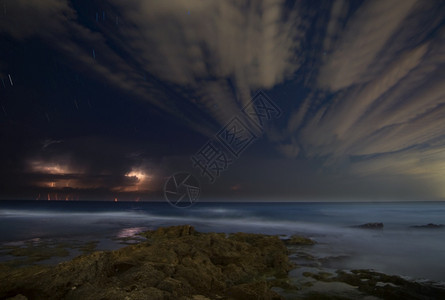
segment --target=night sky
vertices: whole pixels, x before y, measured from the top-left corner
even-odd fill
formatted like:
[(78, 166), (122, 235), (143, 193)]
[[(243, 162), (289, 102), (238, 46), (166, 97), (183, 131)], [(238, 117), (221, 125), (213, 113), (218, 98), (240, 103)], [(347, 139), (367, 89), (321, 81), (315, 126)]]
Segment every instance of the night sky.
[[(445, 2), (424, 0), (321, 1), (299, 0), (292, 1), (128, 0), (0, 0), (0, 199), (103, 200), (162, 200), (164, 182), (177, 171), (191, 172), (201, 182), (203, 201), (272, 201), (355, 200), (359, 201), (442, 200), (445, 196)], [(229, 124), (235, 117), (258, 137), (211, 182), (193, 162), (192, 157)], [(259, 131), (242, 110), (260, 90), (282, 111), (265, 122)]]

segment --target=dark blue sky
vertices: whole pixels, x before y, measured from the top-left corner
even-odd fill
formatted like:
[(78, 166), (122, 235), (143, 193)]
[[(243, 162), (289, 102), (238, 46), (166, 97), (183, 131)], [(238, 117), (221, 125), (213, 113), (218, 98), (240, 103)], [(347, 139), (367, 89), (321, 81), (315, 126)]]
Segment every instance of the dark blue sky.
[[(202, 200), (239, 200), (420, 200), (443, 199), (445, 175), (445, 76), (445, 4), (440, 1), (403, 0), (381, 1), (197, 1), (148, 1), (0, 0), (0, 141), (0, 198), (29, 199), (109, 199), (149, 200), (162, 198), (162, 187), (167, 177), (178, 171), (193, 172), (203, 185)], [(213, 184), (194, 167), (191, 158), (235, 116), (241, 115), (241, 121), (247, 121), (241, 110), (259, 90), (264, 91), (281, 110), (281, 115), (268, 121), (262, 134), (218, 176)]]

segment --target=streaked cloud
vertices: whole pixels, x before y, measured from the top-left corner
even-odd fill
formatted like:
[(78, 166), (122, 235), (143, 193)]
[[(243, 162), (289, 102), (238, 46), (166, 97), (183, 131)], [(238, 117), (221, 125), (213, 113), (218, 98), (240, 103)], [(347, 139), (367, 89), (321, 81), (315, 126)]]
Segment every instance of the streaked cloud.
[[(335, 91), (356, 84), (363, 83), (369, 80), (372, 72), (374, 62), (381, 60), (378, 56), (386, 45), (397, 32), (404, 20), (412, 10), (417, 1), (415, 0), (394, 0), (390, 1), (378, 0), (365, 2), (352, 17), (346, 26), (345, 31), (341, 33), (337, 45), (327, 60), (320, 69), (319, 82), (320, 86), (329, 88)], [(341, 8), (334, 7), (339, 4), (335, 2), (333, 7), (334, 15), (338, 15)], [(328, 34), (334, 34), (328, 30)]]
[[(388, 186), (395, 182), (416, 183), (420, 192), (430, 189), (432, 195), (445, 196), (445, 190), (439, 188), (444, 179), (445, 111), (445, 11), (442, 2), (414, 0), (321, 1), (315, 5), (309, 1), (266, 0), (258, 1), (179, 1), (110, 0), (98, 2), (97, 6), (103, 5), (107, 18), (97, 17), (95, 10), (81, 16), (70, 0), (4, 0), (7, 11), (0, 19), (0, 34), (18, 41), (38, 39), (58, 52), (78, 72), (93, 79), (102, 81), (148, 103), (154, 108), (203, 135), (211, 136), (232, 117), (240, 113), (240, 109), (257, 89), (307, 89), (278, 100), (293, 111), (284, 111), (285, 126), (267, 128), (266, 133), (278, 152), (289, 159), (311, 161), (308, 169), (318, 164), (321, 172), (338, 172), (345, 175), (337, 182), (352, 182), (356, 177), (373, 182), (388, 177)], [(148, 155), (125, 156), (139, 148), (108, 141), (92, 135), (82, 139), (60, 140), (56, 137), (44, 138), (34, 156), (26, 152), (25, 168), (34, 181), (47, 187), (59, 187), (73, 184), (85, 188), (106, 188), (124, 192), (132, 192), (151, 188), (161, 176), (159, 164), (177, 166), (185, 157), (157, 154), (158, 163), (144, 161)], [(3, 59), (0, 63), (1, 78), (7, 79), (10, 63)], [(91, 144), (98, 146), (89, 153), (84, 152)], [(316, 173), (311, 178), (315, 190)], [(242, 183), (244, 192), (250, 184)], [(107, 149), (106, 154), (96, 149)], [(285, 182), (282, 176), (276, 181)]]
[(284, 8), (285, 0), (241, 1), (144, 1), (140, 0), (110, 1), (119, 18), (119, 24), (108, 22), (96, 22), (97, 30), (88, 29), (78, 21), (78, 16), (68, 0), (5, 1), (9, 12), (0, 22), (0, 32), (6, 33), (17, 39), (25, 39), (36, 36), (46, 39), (70, 59), (77, 63), (80, 70), (107, 80), (112, 84), (130, 92), (183, 121), (193, 129), (209, 136), (215, 131), (211, 123), (202, 118), (202, 114), (210, 115), (218, 124), (225, 124), (250, 98), (251, 92), (261, 88), (271, 88), (293, 74), (299, 66), (298, 45), (302, 35), (296, 33), (300, 20), (297, 9), (289, 11)]
[[(287, 127), (288, 137), (283, 136), (282, 141), (291, 138), (292, 143), (282, 142), (277, 149), (291, 157), (296, 157), (289, 149), (300, 149), (300, 157), (323, 159), (325, 167), (340, 168), (346, 173), (363, 178), (401, 176), (429, 187), (433, 181), (436, 187), (429, 190), (429, 194), (441, 197), (445, 196), (445, 190), (438, 188), (445, 175), (442, 164), (445, 139), (443, 132), (445, 116), (445, 73), (444, 68), (445, 30), (438, 20), (445, 20), (445, 12), (439, 9), (440, 5), (422, 1), (367, 1), (346, 21), (344, 31), (337, 21), (341, 19), (347, 6), (342, 0), (333, 3), (323, 44), (328, 53), (321, 54), (317, 81), (311, 85), (312, 91), (290, 118)], [(320, 95), (326, 97), (321, 105), (319, 99)]]

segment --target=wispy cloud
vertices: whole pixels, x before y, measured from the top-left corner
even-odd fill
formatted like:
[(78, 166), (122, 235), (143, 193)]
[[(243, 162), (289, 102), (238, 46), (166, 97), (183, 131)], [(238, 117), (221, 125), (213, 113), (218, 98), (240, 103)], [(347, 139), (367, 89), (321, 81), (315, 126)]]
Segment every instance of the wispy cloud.
[[(112, 0), (109, 4), (118, 12), (119, 23), (101, 21), (96, 23), (97, 29), (93, 30), (80, 22), (76, 12), (68, 0), (19, 0), (6, 2), (9, 12), (0, 22), (0, 32), (6, 33), (19, 40), (35, 36), (46, 39), (76, 63), (79, 69), (107, 80), (112, 84), (139, 96), (164, 111), (182, 120), (195, 130), (208, 135), (213, 133), (212, 123), (206, 123), (200, 114), (210, 115), (218, 124), (225, 124), (250, 98), (252, 92), (259, 88), (270, 88), (283, 81), (295, 72), (299, 64), (297, 52), (301, 35), (297, 34), (299, 18), (297, 9), (287, 11), (282, 0), (246, 1), (153, 1), (131, 0), (125, 2)], [(96, 17), (92, 12), (91, 21)]]
[(404, 20), (412, 10), (417, 0), (409, 0), (377, 1), (366, 1), (353, 16), (346, 26), (345, 30), (340, 35), (337, 45), (326, 61), (320, 69), (319, 82), (320, 86), (329, 88), (333, 90), (338, 90), (347, 87), (351, 85), (365, 82), (370, 79), (370, 72), (374, 68), (373, 63), (382, 59), (378, 56), (390, 40), (396, 34)]
[[(444, 179), (442, 161), (445, 148), (445, 136), (443, 132), (445, 116), (445, 74), (444, 70), (445, 30), (438, 20), (445, 20), (445, 13), (434, 4), (421, 1), (367, 1), (349, 18), (343, 29), (337, 22), (347, 8), (345, 4), (340, 1), (333, 3), (324, 41), (327, 52), (320, 59), (317, 81), (311, 86), (312, 92), (289, 119), (287, 131), (293, 142), (291, 147), (287, 142), (278, 146), (278, 150), (302, 149), (300, 156), (324, 158), (325, 166), (345, 168), (344, 162), (349, 161), (345, 171), (353, 175), (368, 176), (396, 175), (409, 177), (425, 184), (432, 181), (437, 184)], [(438, 188), (431, 191), (435, 195), (445, 196), (445, 191)], [(319, 94), (326, 97), (321, 105), (317, 102)]]
[[(180, 120), (192, 129), (205, 135), (214, 135), (216, 127), (225, 124), (250, 98), (252, 92), (260, 88), (271, 89), (282, 83), (301, 85), (310, 90), (296, 110), (290, 113), (285, 128), (268, 129), (269, 138), (277, 144), (277, 149), (287, 157), (321, 160), (324, 167), (340, 168), (354, 176), (407, 176), (416, 181), (439, 183), (443, 179), (445, 96), (445, 10), (442, 2), (414, 0), (379, 0), (365, 1), (361, 4), (343, 0), (321, 2), (322, 13), (309, 2), (297, 1), (289, 8), (291, 1), (279, 0), (247, 1), (178, 1), (109, 0), (101, 2), (107, 9), (107, 19), (97, 18), (93, 10), (89, 16), (79, 16), (70, 0), (3, 0), (8, 11), (0, 19), (0, 34), (22, 41), (33, 38), (42, 39), (57, 50), (80, 71), (95, 79), (99, 78), (149, 103), (161, 111)], [(125, 175), (138, 166), (132, 161), (124, 161), (118, 174), (132, 184)], [(8, 74), (8, 61), (0, 61), (2, 78)], [(50, 140), (43, 150), (54, 146)], [(103, 167), (94, 165), (94, 173)], [(435, 193), (445, 193), (438, 188)]]

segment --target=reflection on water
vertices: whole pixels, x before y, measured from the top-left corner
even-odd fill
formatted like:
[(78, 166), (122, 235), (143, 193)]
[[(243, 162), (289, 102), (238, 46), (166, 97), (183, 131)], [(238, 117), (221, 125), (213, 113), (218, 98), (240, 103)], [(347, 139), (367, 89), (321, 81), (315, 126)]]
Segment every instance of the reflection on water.
[[(422, 277), (437, 280), (445, 280), (445, 276), (441, 262), (445, 261), (445, 228), (425, 229), (412, 228), (411, 226), (433, 223), (438, 224), (445, 224), (445, 203), (200, 203), (191, 209), (186, 210), (173, 208), (167, 203), (147, 203), (139, 202), (136, 207), (134, 203), (78, 202), (59, 203), (49, 202), (21, 202), (19, 207), (16, 203), (0, 201), (0, 243), (14, 242), (39, 238), (46, 239), (50, 238), (57, 239), (68, 237), (80, 240), (98, 240), (98, 249), (110, 249), (123, 246), (120, 242), (130, 243), (138, 239), (137, 234), (145, 230), (166, 226), (189, 224), (195, 226), (198, 231), (207, 232), (245, 232), (288, 235), (301, 234), (315, 239), (318, 244), (309, 249), (310, 255), (322, 259), (326, 267), (374, 269), (385, 273), (405, 275), (418, 278)], [(369, 222), (384, 222), (383, 230), (371, 230), (350, 227)], [(347, 259), (329, 259), (329, 257), (342, 257)]]
[(117, 238), (126, 238), (133, 237), (139, 233), (147, 230), (149, 228), (145, 227), (133, 227), (131, 228), (125, 228), (121, 230), (117, 233)]

